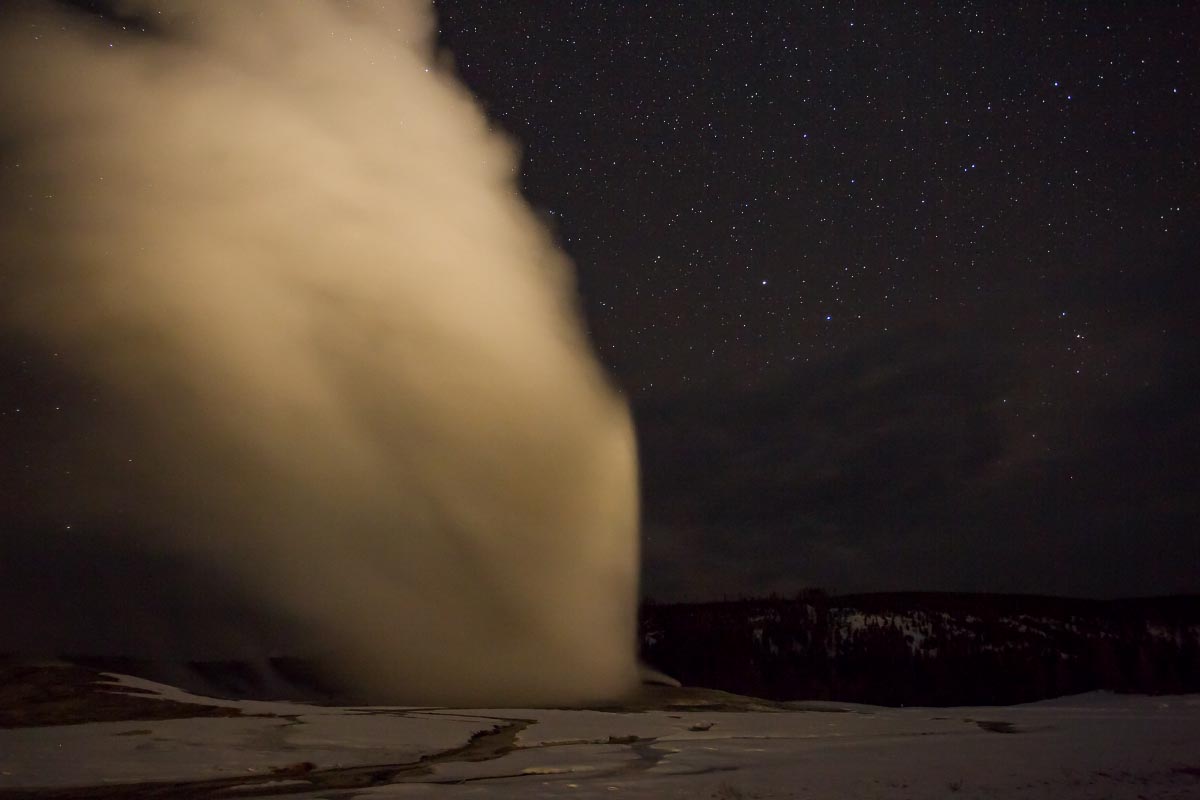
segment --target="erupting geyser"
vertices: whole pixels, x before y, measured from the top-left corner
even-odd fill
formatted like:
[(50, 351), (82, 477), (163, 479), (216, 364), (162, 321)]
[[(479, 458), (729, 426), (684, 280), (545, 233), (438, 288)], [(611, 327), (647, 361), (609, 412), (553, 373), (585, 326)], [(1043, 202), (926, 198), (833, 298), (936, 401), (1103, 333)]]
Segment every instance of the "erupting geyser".
[(17, 168), (7, 170), (0, 216), (0, 326), (53, 349), (118, 412), (88, 439), (95, 452), (77, 495), (50, 499), (79, 519), (117, 519), (126, 535), (200, 559), (315, 635), (350, 676), (401, 701), (468, 703), (576, 702), (620, 694), (635, 682), (636, 458), (629, 413), (593, 357), (575, 308), (570, 266), (518, 195), (515, 153), (435, 55), (432, 10), (418, 3), (183, 0), (162, 4), (133, 0), (117, 5), (125, 26), (44, 3), (22, 3), (6, 22), (0, 48), (0, 142)]

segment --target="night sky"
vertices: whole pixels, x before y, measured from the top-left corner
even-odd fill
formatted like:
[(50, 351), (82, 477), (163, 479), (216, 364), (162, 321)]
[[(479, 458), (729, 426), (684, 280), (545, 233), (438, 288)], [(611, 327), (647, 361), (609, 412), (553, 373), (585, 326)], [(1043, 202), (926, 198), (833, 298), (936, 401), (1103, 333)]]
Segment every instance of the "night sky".
[(1200, 12), (1193, 3), (872, 5), (784, 3), (478, 3), (440, 0), (441, 36), (464, 80), (524, 150), (523, 186), (576, 262), (583, 307), (601, 357), (632, 400), (639, 429), (644, 487), (644, 593), (663, 599), (792, 592), (801, 587), (1013, 591), (1100, 596), (1200, 591), (1198, 484), (1196, 223), (1200, 193)]
[[(438, 2), (439, 35), (463, 81), (523, 152), (522, 188), (576, 265), (580, 305), (597, 352), (632, 405), (641, 449), (644, 595), (660, 599), (702, 599), (799, 591), (946, 590), (1113, 596), (1200, 592), (1200, 449), (1197, 228), (1200, 204), (1200, 11), (1194, 3), (869, 5), (748, 2)], [(60, 420), (87, 407), (94, 393), (57, 369), (55, 353), (0, 339), (0, 491), (8, 538), (51, 539), (44, 551), (69, 560), (79, 544), (26, 526), (23, 505), (33, 488), (70, 487), (72, 451)]]

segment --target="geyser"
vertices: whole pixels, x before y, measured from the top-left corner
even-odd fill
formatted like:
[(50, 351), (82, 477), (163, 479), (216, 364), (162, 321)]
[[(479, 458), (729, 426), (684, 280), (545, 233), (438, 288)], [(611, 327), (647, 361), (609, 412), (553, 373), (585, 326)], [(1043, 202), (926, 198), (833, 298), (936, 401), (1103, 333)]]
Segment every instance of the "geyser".
[(350, 677), (401, 702), (571, 703), (618, 695), (636, 682), (635, 621), (637, 562), (636, 456), (629, 413), (592, 354), (576, 310), (569, 264), (518, 194), (515, 148), (495, 131), (434, 50), (432, 9), (419, 3), (182, 0), (168, 4), (118, 3), (121, 24), (29, 1), (10, 11), (0, 43), (0, 146), (6, 159), (1, 228), (0, 326), (43, 349), (54, 349), (110, 412), (86, 434), (90, 453), (69, 496), (30, 499), (158, 549), (165, 545), (251, 590), (256, 600), (307, 629)]

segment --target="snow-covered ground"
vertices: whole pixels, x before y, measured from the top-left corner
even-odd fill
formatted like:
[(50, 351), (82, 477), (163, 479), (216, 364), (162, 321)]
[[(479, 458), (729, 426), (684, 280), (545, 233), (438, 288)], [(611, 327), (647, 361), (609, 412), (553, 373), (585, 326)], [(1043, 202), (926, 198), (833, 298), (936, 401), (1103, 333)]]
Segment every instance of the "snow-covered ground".
[[(81, 796), (100, 796), (96, 788), (150, 782), (188, 783), (188, 797), (283, 796), (306, 798), (613, 798), (1078, 798), (1200, 798), (1200, 696), (1150, 697), (1095, 694), (1002, 708), (890, 709), (833, 703), (794, 704), (790, 710), (716, 711), (664, 709), (636, 712), (505, 709), (469, 710), (319, 707), (300, 704), (213, 700), (136, 678), (114, 676), (115, 682), (176, 701), (237, 707), (243, 716), (177, 720), (93, 723), (0, 730), (0, 795), (38, 797), (37, 789), (77, 788)], [(120, 797), (139, 798), (142, 788), (125, 785)]]

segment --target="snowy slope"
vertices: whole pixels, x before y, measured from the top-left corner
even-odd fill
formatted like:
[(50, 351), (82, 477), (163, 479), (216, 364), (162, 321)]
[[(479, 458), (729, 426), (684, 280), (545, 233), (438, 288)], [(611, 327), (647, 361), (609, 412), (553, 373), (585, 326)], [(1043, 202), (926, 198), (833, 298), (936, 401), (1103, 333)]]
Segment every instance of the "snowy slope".
[(1074, 798), (1200, 797), (1200, 696), (1143, 697), (1094, 694), (1005, 708), (890, 709), (835, 703), (796, 703), (788, 710), (737, 711), (664, 709), (625, 713), (578, 710), (334, 708), (289, 703), (213, 700), (140, 679), (114, 675), (115, 682), (165, 699), (238, 708), (241, 717), (94, 723), (0, 730), (0, 798), (49, 796), (46, 790), (69, 788), (69, 796), (138, 798), (186, 792), (189, 797), (290, 796), (308, 798), (468, 797), (817, 798), (969, 797)]

